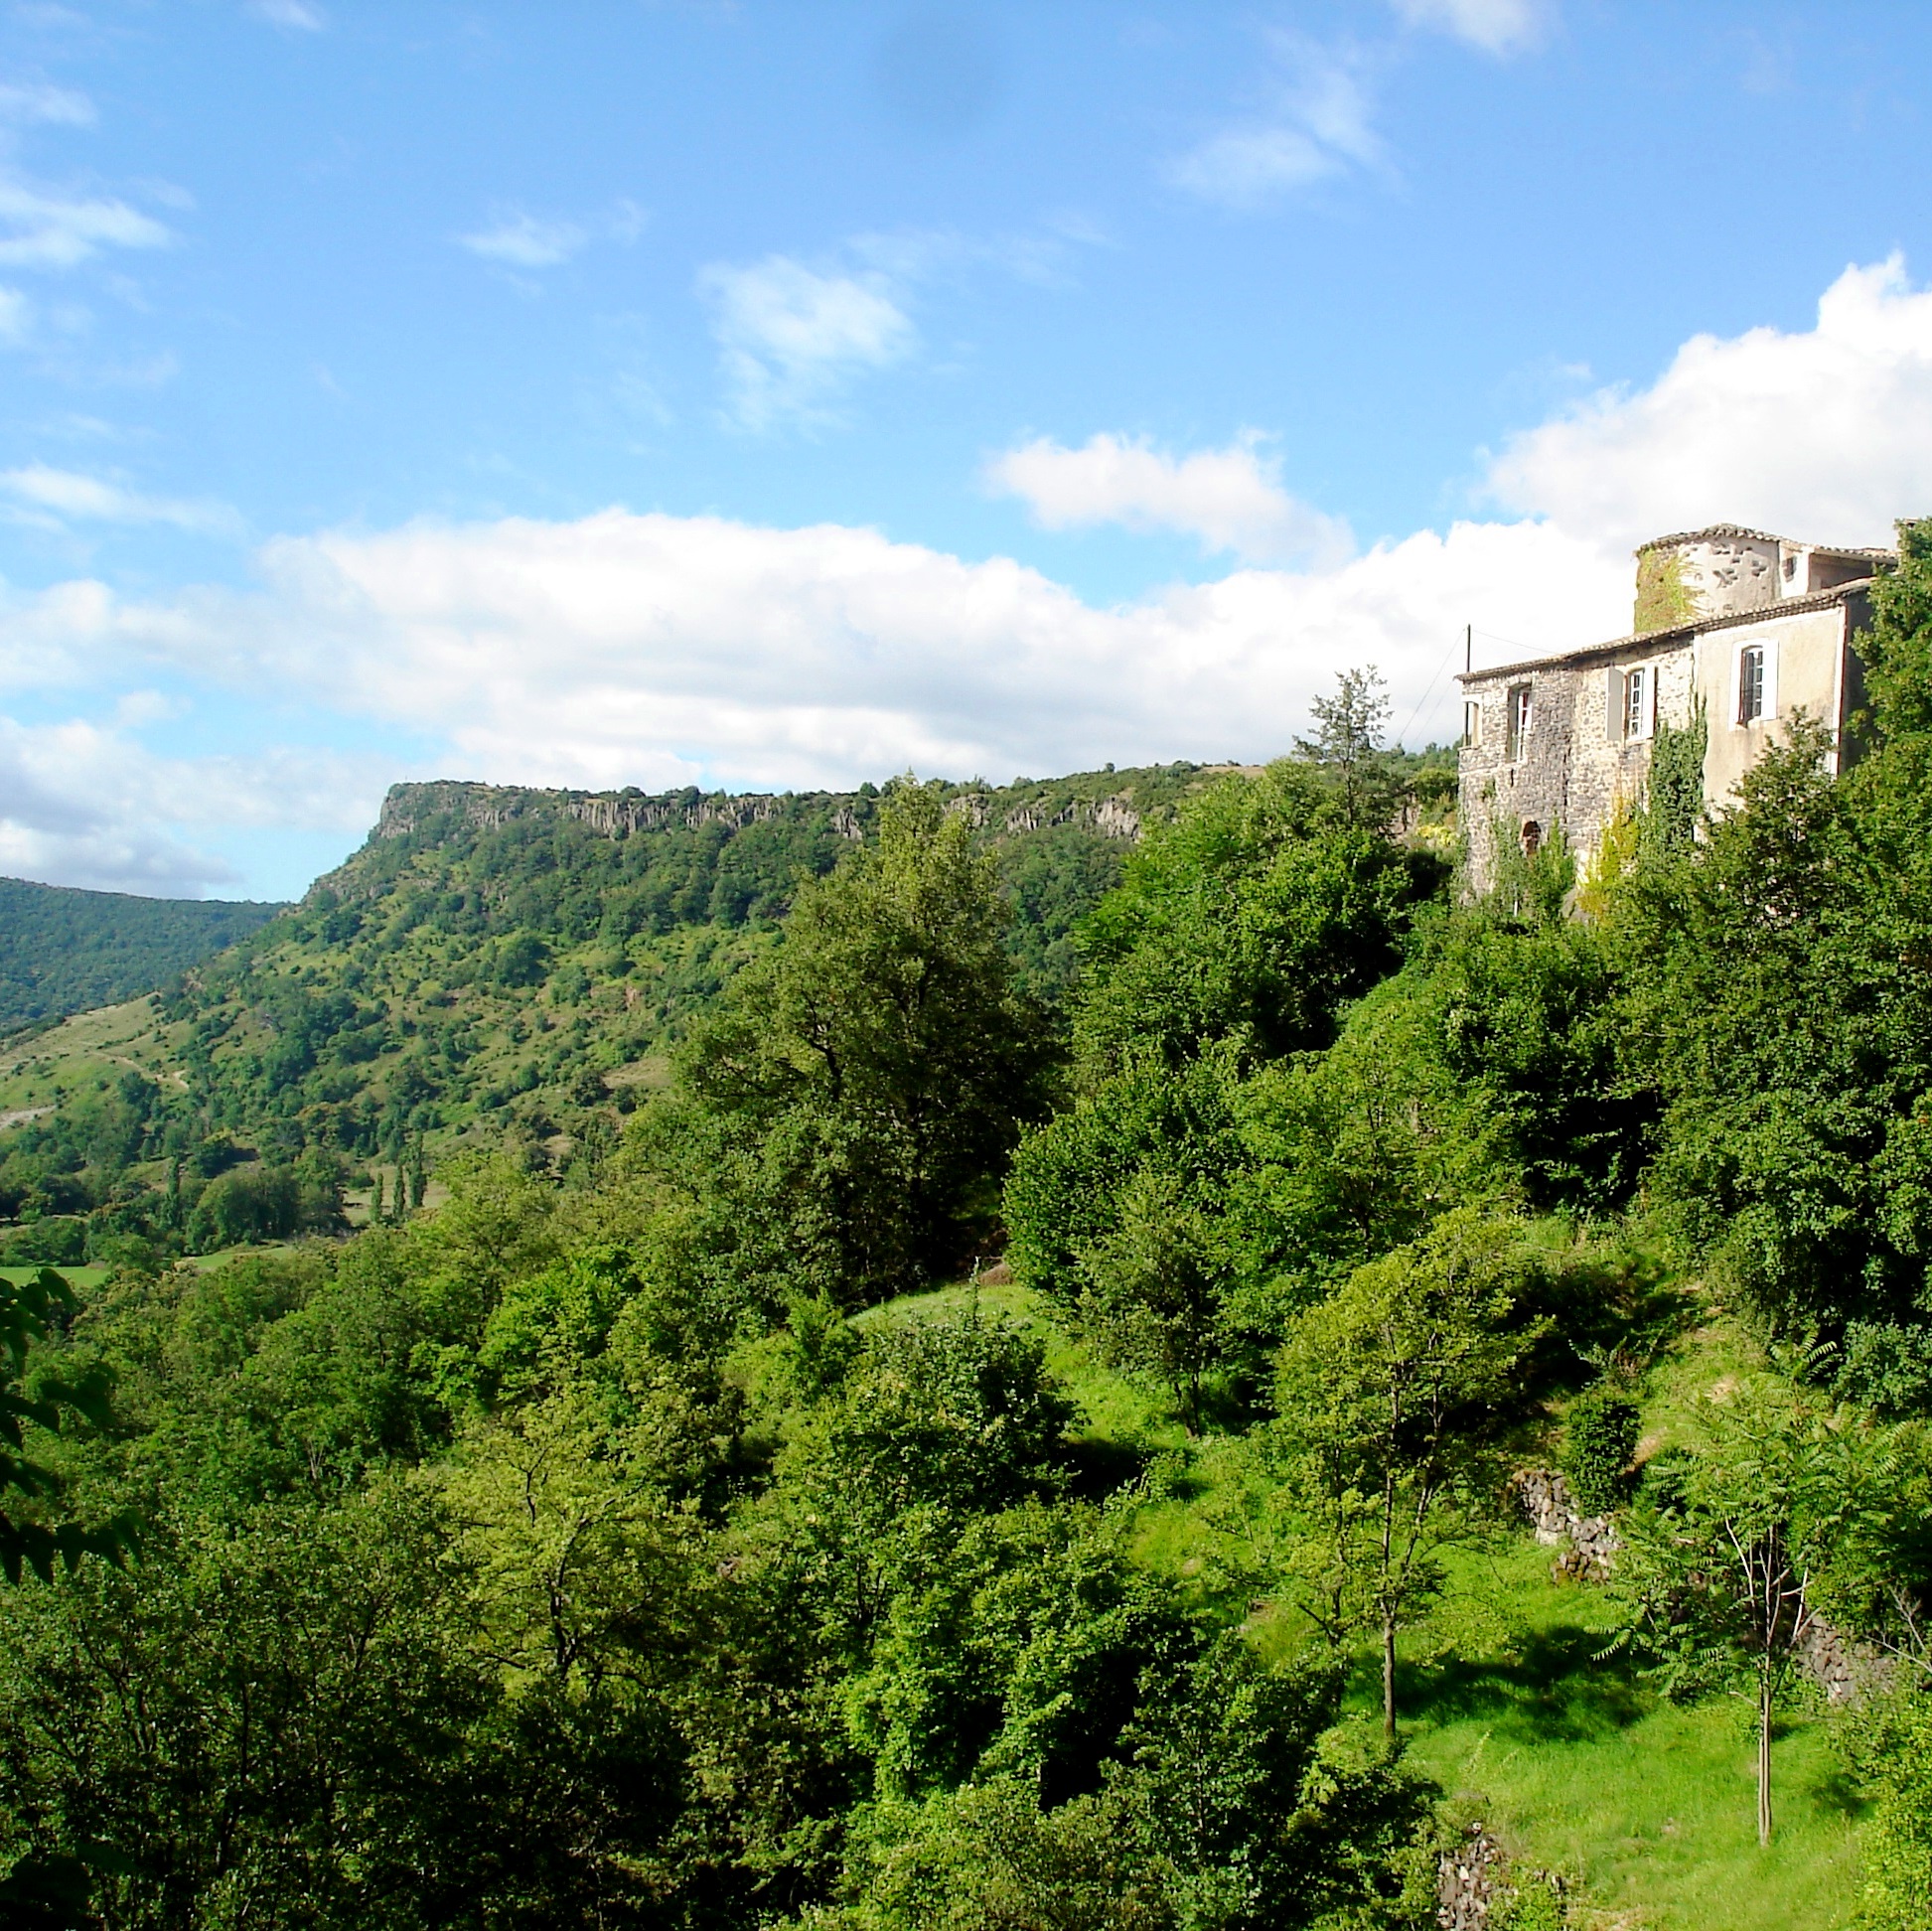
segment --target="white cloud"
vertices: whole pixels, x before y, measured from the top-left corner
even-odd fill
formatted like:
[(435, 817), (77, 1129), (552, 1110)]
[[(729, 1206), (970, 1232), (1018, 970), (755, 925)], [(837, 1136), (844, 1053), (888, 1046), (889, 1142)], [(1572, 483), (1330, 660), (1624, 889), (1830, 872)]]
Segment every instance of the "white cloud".
[(98, 889), (191, 895), (235, 877), (228, 865), (157, 825), (139, 748), (115, 733), (81, 721), (32, 727), (0, 716), (0, 872)]
[(115, 611), (111, 592), (98, 581), (75, 578), (24, 596), (0, 586), (0, 691), (49, 690), (107, 680), (125, 668), (129, 659), (113, 637)]
[(18, 176), (0, 177), (0, 265), (62, 269), (74, 267), (109, 247), (151, 248), (166, 245), (174, 237), (164, 224), (119, 200), (72, 196), (33, 184)]
[(247, 0), (246, 11), (269, 24), (293, 31), (320, 32), (326, 25), (326, 17), (322, 10), (304, 0)]
[(490, 223), (478, 231), (456, 237), (458, 244), (483, 258), (514, 269), (532, 270), (556, 266), (574, 257), (591, 241), (601, 237), (627, 244), (636, 240), (648, 223), (648, 213), (632, 201), (620, 200), (604, 215), (591, 222), (539, 218), (516, 207), (494, 210)]
[(144, 495), (81, 473), (35, 465), (0, 472), (0, 490), (29, 514), (54, 522), (96, 521), (123, 524), (162, 524), (204, 533), (233, 533), (240, 527), (238, 516), (227, 506), (206, 501), (161, 498)]
[(818, 272), (788, 256), (775, 254), (751, 264), (713, 264), (702, 271), (698, 286), (711, 307), (734, 418), (745, 428), (766, 429), (789, 419), (811, 424), (835, 419), (834, 404), (858, 373), (898, 363), (910, 355), (918, 339), (900, 279), (881, 270)]
[(189, 896), (241, 882), (238, 872), (197, 840), (237, 827), (278, 826), (352, 834), (372, 823), (386, 775), (371, 757), (283, 747), (254, 756), (172, 759), (156, 755), (129, 733), (177, 708), (171, 700), (137, 692), (122, 700), (110, 725), (79, 719), (30, 725), (0, 714), (0, 873), (100, 890)]
[(1765, 326), (1726, 340), (1703, 334), (1684, 344), (1662, 375), (1646, 389), (1604, 389), (1564, 414), (1511, 440), (1489, 469), (1488, 486), (1498, 502), (1622, 547), (1672, 529), (1729, 520), (1803, 538), (1863, 544), (1888, 541), (1894, 517), (1932, 514), (1932, 293), (1914, 290), (1896, 256), (1878, 265), (1848, 268), (1823, 295), (1814, 329), (1788, 333)]
[(1258, 209), (1283, 196), (1360, 167), (1381, 166), (1385, 150), (1372, 125), (1372, 103), (1359, 59), (1347, 53), (1321, 47), (1295, 36), (1276, 34), (1268, 36), (1276, 65), (1281, 69), (1265, 112), (1217, 131), (1186, 152), (1167, 160), (1161, 171), (1166, 182), (1200, 198), (1239, 211)]
[(457, 237), (460, 245), (485, 258), (518, 268), (534, 269), (562, 264), (580, 251), (590, 237), (584, 227), (569, 222), (544, 220), (520, 212), (500, 216), (493, 224), (479, 231)]
[(1504, 57), (1536, 45), (1548, 25), (1544, 0), (1394, 0), (1398, 14), (1410, 24), (1441, 30), (1489, 54)]
[(247, 596), (213, 588), (150, 604), (122, 603), (98, 587), (60, 613), (30, 599), (0, 631), (33, 622), (44, 639), (66, 617), (71, 658), (139, 662), (444, 736), (446, 771), (507, 781), (600, 785), (842, 786), (900, 768), (996, 777), (1141, 759), (1264, 757), (1283, 751), (1339, 668), (1373, 661), (1392, 681), (1399, 722), (1417, 738), (1453, 728), (1452, 669), (1463, 624), (1555, 649), (1614, 631), (1628, 602), (1627, 564), (1545, 524), (1466, 524), (1378, 547), (1336, 568), (1301, 572), (1251, 570), (1105, 610), (1008, 558), (975, 563), (849, 526), (766, 529), (717, 519), (641, 516), (613, 510), (568, 524), (522, 520), (279, 539), (262, 550), (263, 589)]
[(1136, 530), (1171, 529), (1195, 536), (1207, 551), (1229, 551), (1250, 562), (1275, 562), (1308, 557), (1325, 564), (1341, 561), (1354, 548), (1346, 524), (1295, 500), (1280, 487), (1277, 463), (1261, 454), (1261, 438), (1250, 431), (1226, 449), (1198, 451), (1176, 459), (1145, 442), (1101, 432), (1075, 450), (1041, 437), (998, 455), (986, 465), (985, 480), (992, 489), (1024, 499), (1038, 523), (1056, 529), (1112, 522)]
[[(1824, 296), (1815, 329), (1692, 341), (1649, 388), (1601, 395), (1517, 439), (1491, 467), (1490, 484), (1522, 520), (1458, 523), (1297, 568), (1254, 568), (1104, 608), (1010, 558), (973, 561), (845, 525), (783, 528), (611, 510), (573, 521), (505, 520), (282, 537), (262, 547), (253, 591), (205, 586), (141, 602), (87, 581), (0, 598), (0, 679), (20, 688), (216, 684), (438, 740), (415, 768), (521, 783), (840, 787), (902, 768), (995, 779), (1116, 761), (1270, 757), (1288, 746), (1338, 668), (1373, 663), (1390, 678), (1396, 728), (1411, 744), (1453, 732), (1462, 626), (1473, 623), (1491, 660), (1562, 650), (1619, 634), (1629, 619), (1632, 542), (1674, 526), (1732, 518), (1823, 540), (1882, 540), (1892, 516), (1932, 509), (1932, 301), (1890, 263), (1848, 272)], [(182, 846), (194, 824), (280, 811), (288, 823), (373, 810), (374, 762), (349, 769), (297, 752), (233, 762), (112, 760), (79, 738), (15, 754), (9, 824), (102, 841), (94, 875), (165, 861), (136, 847), (150, 824)], [(1074, 450), (1033, 443), (1002, 460), (1034, 459), (1007, 478), (1048, 519), (1155, 521), (1255, 553), (1294, 532), (1285, 498), (1254, 441), (1178, 458), (1116, 437)], [(136, 707), (100, 739), (124, 745), (154, 712)]]
[(0, 82), (0, 120), (16, 123), (92, 126), (97, 118), (93, 104), (86, 94), (41, 82)]

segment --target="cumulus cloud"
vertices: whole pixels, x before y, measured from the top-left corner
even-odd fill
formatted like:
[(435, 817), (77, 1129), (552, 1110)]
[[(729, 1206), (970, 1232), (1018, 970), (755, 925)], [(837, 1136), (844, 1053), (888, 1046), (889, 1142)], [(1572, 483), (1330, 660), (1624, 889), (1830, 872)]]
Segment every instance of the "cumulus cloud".
[(1360, 61), (1350, 53), (1324, 48), (1297, 36), (1277, 33), (1267, 37), (1277, 73), (1265, 111), (1222, 128), (1162, 165), (1162, 177), (1171, 185), (1207, 201), (1238, 211), (1250, 211), (1356, 168), (1382, 165), (1385, 149), (1372, 124), (1373, 104)]
[(1322, 571), (1250, 570), (1104, 610), (1010, 558), (973, 562), (849, 526), (767, 529), (718, 519), (641, 516), (614, 510), (566, 524), (522, 520), (282, 539), (264, 547), (257, 593), (209, 590), (154, 603), (122, 602), (103, 591), (71, 604), (69, 648), (172, 668), (444, 734), (446, 769), (492, 779), (591, 785), (716, 783), (739, 787), (845, 785), (898, 768), (997, 777), (1113, 760), (1274, 756), (1305, 726), (1309, 699), (1345, 665), (1378, 663), (1414, 737), (1453, 729), (1451, 670), (1464, 623), (1554, 649), (1613, 631), (1628, 599), (1627, 565), (1546, 524), (1459, 524), (1446, 535), (1424, 532)]
[[(1932, 508), (1932, 300), (1891, 263), (1849, 271), (1823, 297), (1815, 327), (1691, 341), (1650, 386), (1601, 394), (1515, 439), (1489, 466), (1488, 485), (1514, 514), (1277, 567), (1243, 566), (1218, 579), (1102, 607), (1012, 558), (971, 560), (846, 525), (783, 528), (612, 510), (569, 522), (521, 519), (286, 536), (261, 546), (252, 589), (206, 586), (141, 600), (88, 581), (0, 596), (0, 683), (47, 692), (85, 684), (212, 683), (401, 731), (439, 734), (415, 769), (506, 781), (591, 785), (845, 786), (901, 768), (997, 779), (1101, 763), (1276, 756), (1305, 728), (1309, 703), (1344, 667), (1373, 663), (1390, 678), (1396, 730), (1411, 744), (1453, 733), (1463, 624), (1472, 624), (1498, 658), (1557, 652), (1619, 634), (1628, 622), (1632, 543), (1669, 527), (1734, 519), (1826, 540), (1881, 541), (1893, 516)], [(134, 714), (90, 738), (11, 740), (5, 838), (95, 840), (57, 848), (92, 880), (188, 865), (140, 838), (192, 852), (199, 823), (282, 811), (285, 822), (366, 821), (388, 772), (291, 760), (143, 762)], [(1115, 436), (1070, 449), (1038, 441), (1005, 453), (994, 474), (1048, 520), (1114, 520), (1179, 529), (1253, 559), (1308, 531), (1255, 439), (1182, 457)]]
[(752, 264), (710, 264), (699, 276), (699, 290), (711, 308), (733, 418), (743, 427), (761, 431), (789, 420), (809, 424), (835, 420), (837, 402), (858, 374), (904, 361), (918, 342), (901, 279), (880, 269), (820, 271), (776, 253)]
[(1860, 544), (1887, 542), (1894, 517), (1932, 513), (1932, 293), (1913, 290), (1900, 257), (1846, 270), (1820, 300), (1815, 328), (1792, 332), (1760, 327), (1728, 340), (1702, 334), (1685, 343), (1658, 380), (1643, 389), (1609, 388), (1509, 442), (1488, 470), (1488, 487), (1498, 502), (1624, 547), (1670, 529), (1729, 520), (1805, 538)]
[(17, 593), (0, 583), (0, 692), (47, 691), (108, 680), (123, 672), (131, 660), (118, 647), (112, 635), (113, 599), (106, 586), (92, 579), (72, 579), (33, 593)]
[(168, 896), (198, 896), (212, 887), (234, 887), (241, 879), (232, 866), (197, 839), (235, 826), (286, 826), (354, 834), (371, 823), (386, 777), (371, 757), (282, 747), (251, 756), (175, 759), (155, 755), (130, 731), (173, 706), (149, 693), (132, 693), (108, 724), (81, 719), (32, 725), (0, 714), (0, 873), (94, 889)]
[(1439, 30), (1492, 55), (1503, 57), (1528, 49), (1541, 39), (1547, 24), (1544, 0), (1395, 0), (1396, 12), (1409, 24)]
[(235, 511), (220, 503), (149, 496), (85, 474), (33, 465), (0, 472), (0, 490), (30, 519), (64, 525), (74, 521), (127, 524), (163, 524), (201, 533), (234, 533), (240, 526)]
[(1101, 432), (1077, 449), (1041, 437), (996, 456), (985, 467), (988, 487), (1025, 500), (1036, 521), (1053, 530), (1113, 522), (1137, 530), (1169, 529), (1193, 535), (1208, 552), (1230, 552), (1252, 563), (1307, 558), (1326, 564), (1340, 561), (1354, 548), (1346, 523), (1297, 501), (1280, 486), (1278, 462), (1263, 455), (1261, 436), (1249, 431), (1227, 448), (1173, 457), (1143, 441)]
[(74, 267), (110, 247), (151, 248), (167, 245), (174, 237), (162, 223), (117, 199), (71, 195), (12, 175), (0, 177), (0, 265), (60, 269)]

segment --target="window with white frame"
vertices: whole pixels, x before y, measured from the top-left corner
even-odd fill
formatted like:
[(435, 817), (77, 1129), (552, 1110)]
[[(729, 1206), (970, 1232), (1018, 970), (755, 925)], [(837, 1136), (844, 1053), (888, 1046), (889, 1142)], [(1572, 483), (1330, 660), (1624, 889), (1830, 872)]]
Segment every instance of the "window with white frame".
[(1462, 741), (1465, 746), (1474, 747), (1481, 743), (1482, 706), (1480, 700), (1466, 700), (1464, 704), (1464, 723)]
[(1625, 672), (1622, 679), (1621, 700), (1621, 735), (1626, 742), (1650, 737), (1654, 702), (1653, 672), (1650, 667), (1635, 667)]
[(1533, 720), (1532, 685), (1525, 683), (1512, 686), (1508, 691), (1506, 718), (1506, 757), (1511, 761), (1522, 757)]
[(1766, 712), (1767, 680), (1766, 647), (1762, 644), (1750, 644), (1739, 649), (1737, 664), (1737, 694), (1736, 721), (1740, 724), (1747, 724), (1762, 717)]

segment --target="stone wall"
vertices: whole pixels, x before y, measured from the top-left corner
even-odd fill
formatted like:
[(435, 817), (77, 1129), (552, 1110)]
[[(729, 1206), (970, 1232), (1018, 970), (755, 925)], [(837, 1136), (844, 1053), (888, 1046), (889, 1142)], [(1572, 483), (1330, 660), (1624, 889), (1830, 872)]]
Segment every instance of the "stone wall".
[[(1708, 808), (1731, 805), (1738, 781), (1787, 730), (1790, 717), (1800, 707), (1835, 730), (1861, 696), (1850, 637), (1867, 618), (1868, 598), (1856, 587), (1571, 654), (1473, 673), (1462, 678), (1465, 702), (1479, 706), (1479, 734), (1459, 755), (1459, 800), (1468, 891), (1482, 893), (1494, 882), (1497, 835), (1520, 841), (1533, 824), (1540, 840), (1560, 833), (1586, 870), (1620, 805), (1641, 805), (1653, 737), (1624, 738), (1620, 705), (1623, 675), (1639, 666), (1651, 668), (1655, 689), (1650, 724), (1688, 725), (1702, 703), (1709, 728), (1704, 790)], [(1736, 663), (1743, 646), (1762, 642), (1772, 657), (1767, 716), (1748, 725), (1736, 722)], [(1510, 692), (1523, 684), (1532, 690), (1531, 724), (1514, 759), (1508, 755)]]
[[(1679, 639), (1635, 639), (1564, 659), (1480, 673), (1464, 680), (1465, 697), (1480, 705), (1480, 736), (1460, 754), (1459, 799), (1470, 890), (1484, 892), (1494, 880), (1495, 836), (1524, 839), (1533, 824), (1540, 839), (1563, 836), (1582, 867), (1588, 865), (1620, 804), (1640, 805), (1649, 766), (1651, 737), (1624, 738), (1621, 709), (1623, 678), (1632, 668), (1647, 668), (1655, 679), (1652, 717), (1675, 724), (1689, 720), (1693, 689), (1693, 650), (1689, 636)], [(1508, 712), (1511, 690), (1526, 683), (1532, 691), (1531, 725), (1514, 760), (1508, 756)]]
[(1582, 1580), (1600, 1580), (1608, 1573), (1621, 1543), (1609, 1518), (1585, 1516), (1578, 1509), (1562, 1474), (1541, 1469), (1521, 1470), (1512, 1481), (1515, 1492), (1534, 1524), (1537, 1542), (1560, 1551), (1554, 1566), (1557, 1572)]

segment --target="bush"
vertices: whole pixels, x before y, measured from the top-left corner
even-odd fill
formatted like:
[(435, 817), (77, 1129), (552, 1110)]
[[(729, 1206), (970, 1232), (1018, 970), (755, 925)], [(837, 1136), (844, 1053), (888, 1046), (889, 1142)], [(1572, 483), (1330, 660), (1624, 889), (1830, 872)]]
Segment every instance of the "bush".
[(1875, 1807), (1862, 1847), (1863, 1890), (1859, 1923), (1870, 1931), (1919, 1931), (1925, 1922), (1925, 1899), (1932, 1894), (1932, 1704), (1923, 1696), (1906, 1693), (1872, 1703), (1855, 1718), (1850, 1737), (1853, 1760)]
[(253, 1167), (230, 1171), (212, 1183), (202, 1195), (191, 1218), (187, 1234), (192, 1252), (211, 1253), (234, 1246), (286, 1238), (296, 1232), (300, 1223), (300, 1191), (295, 1176), (288, 1169)]
[(79, 1219), (50, 1216), (14, 1230), (0, 1245), (0, 1265), (34, 1264), (76, 1265), (83, 1262), (85, 1253), (85, 1224)]
[(1578, 1508), (1588, 1515), (1604, 1515), (1625, 1504), (1631, 1492), (1631, 1467), (1638, 1439), (1639, 1411), (1635, 1404), (1600, 1382), (1573, 1401), (1566, 1417), (1560, 1466)]

